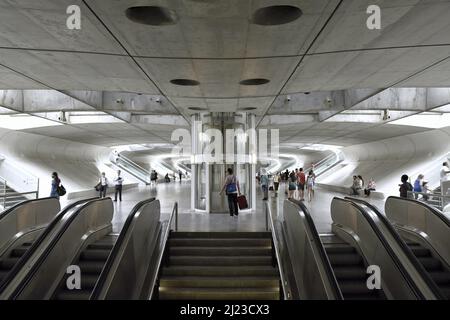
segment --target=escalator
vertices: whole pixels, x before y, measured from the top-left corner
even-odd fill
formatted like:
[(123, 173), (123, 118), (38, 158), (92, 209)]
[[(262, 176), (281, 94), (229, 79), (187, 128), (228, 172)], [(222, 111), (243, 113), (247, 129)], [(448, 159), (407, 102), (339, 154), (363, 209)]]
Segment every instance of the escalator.
[(32, 245), (34, 243), (32, 242), (25, 242), (15, 247), (14, 247), (6, 257), (2, 257), (0, 260), (0, 283), (7, 277), (13, 268), (24, 255)]
[(386, 297), (382, 289), (378, 290), (369, 290), (366, 283), (368, 274), (366, 272), (368, 264), (360, 253), (352, 246), (335, 235), (321, 235), (320, 237), (331, 265), (339, 287), (344, 299), (347, 300), (384, 300)]
[(394, 197), (390, 197), (386, 200), (385, 207), (386, 216), (392, 223), (396, 230), (427, 274), (439, 292), (442, 299), (450, 299), (450, 228), (450, 221), (440, 211), (428, 204), (412, 199)]

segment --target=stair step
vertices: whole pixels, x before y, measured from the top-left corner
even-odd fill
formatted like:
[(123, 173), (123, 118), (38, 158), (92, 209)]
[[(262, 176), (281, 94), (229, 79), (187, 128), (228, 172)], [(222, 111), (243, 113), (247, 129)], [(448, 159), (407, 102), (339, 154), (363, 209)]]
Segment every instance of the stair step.
[(5, 258), (1, 260), (0, 261), (0, 270), (11, 270), (15, 265), (18, 262), (19, 258), (15, 257), (7, 257), (9, 258)]
[(339, 282), (339, 286), (341, 290), (341, 291), (344, 295), (349, 294), (365, 294), (370, 293), (374, 291), (367, 288), (367, 285), (365, 280), (361, 280), (363, 281), (343, 281)]
[(220, 287), (223, 288), (252, 288), (271, 287), (275, 287), (279, 285), (279, 278), (275, 277), (225, 277), (221, 276), (217, 277), (178, 277), (180, 276), (172, 277), (163, 276), (160, 280), (160, 286), (165, 287), (185, 287), (192, 288), (196, 287), (205, 288), (209, 287), (216, 288)]
[(238, 266), (249, 265), (271, 265), (272, 261), (272, 256), (170, 256), (170, 264), (177, 265), (206, 266), (204, 265), (215, 266), (229, 266), (234, 265)]
[(177, 238), (169, 239), (169, 243), (170, 247), (179, 246), (202, 247), (210, 246), (214, 247), (218, 247), (222, 246), (227, 247), (238, 247), (242, 246), (244, 247), (267, 246), (267, 247), (271, 246), (271, 239), (259, 238), (181, 238)]
[(174, 232), (170, 235), (172, 239), (179, 238), (234, 238), (266, 238), (271, 239), (271, 232)]
[(368, 275), (365, 269), (360, 267), (335, 267), (334, 269), (334, 273), (337, 279), (347, 280), (348, 279), (352, 279), (356, 280), (361, 279), (367, 279)]
[(239, 290), (228, 288), (168, 288), (160, 287), (159, 294), (159, 298), (162, 300), (280, 300), (280, 295), (279, 288), (239, 288)]
[(174, 256), (178, 255), (185, 256), (242, 256), (263, 256), (272, 254), (272, 248), (256, 247), (170, 247), (170, 254)]
[(18, 258), (22, 257), (27, 251), (30, 248), (28, 247), (19, 247), (12, 250), (10, 255), (13, 257), (17, 257)]
[(415, 256), (418, 257), (424, 257), (431, 256), (431, 254), (430, 250), (421, 246), (412, 246), (410, 248)]
[(89, 261), (106, 261), (110, 253), (110, 250), (89, 249), (86, 249), (81, 253), (80, 257), (80, 261), (88, 260)]
[(324, 247), (327, 253), (331, 254), (338, 253), (356, 253), (356, 249), (354, 247), (344, 244), (328, 244), (324, 246)]
[(385, 299), (384, 294), (381, 292), (376, 292), (379, 290), (372, 292), (364, 294), (347, 294), (344, 298), (344, 300), (380, 300)]
[(441, 262), (433, 257), (418, 257), (418, 259), (427, 271), (440, 269), (442, 265)]
[(243, 276), (241, 277), (250, 276), (278, 276), (279, 274), (277, 269), (271, 266), (171, 266), (166, 268), (163, 268), (162, 272), (163, 276), (237, 276), (235, 277)]
[(106, 250), (111, 251), (114, 246), (114, 244), (106, 243), (100, 243), (96, 242), (96, 243), (91, 244), (86, 248), (89, 250)]
[(351, 266), (357, 265), (361, 265), (363, 261), (359, 254), (354, 253), (354, 254), (349, 253), (341, 254), (335, 253), (331, 253), (327, 255), (332, 265), (353, 265)]
[(440, 284), (450, 284), (450, 272), (442, 271), (434, 271), (429, 273), (434, 282), (439, 285)]
[(64, 290), (60, 290), (56, 296), (56, 300), (88, 300), (90, 296), (91, 292), (90, 290), (76, 289), (71, 290), (67, 289), (62, 289)]
[(85, 273), (94, 274), (100, 274), (104, 266), (104, 262), (102, 261), (80, 261), (78, 264), (80, 268), (82, 274), (87, 274)]

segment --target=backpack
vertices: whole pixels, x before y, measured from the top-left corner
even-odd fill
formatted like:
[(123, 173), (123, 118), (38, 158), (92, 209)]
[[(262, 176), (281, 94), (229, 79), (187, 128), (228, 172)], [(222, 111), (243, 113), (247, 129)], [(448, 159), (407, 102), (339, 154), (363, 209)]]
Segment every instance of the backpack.
[(64, 196), (66, 194), (66, 190), (65, 188), (62, 184), (58, 186), (56, 192), (57, 190), (57, 194), (60, 196)]
[(237, 191), (236, 178), (234, 175), (232, 178), (232, 182), (229, 183), (226, 187), (226, 192), (227, 194), (231, 193), (235, 193)]

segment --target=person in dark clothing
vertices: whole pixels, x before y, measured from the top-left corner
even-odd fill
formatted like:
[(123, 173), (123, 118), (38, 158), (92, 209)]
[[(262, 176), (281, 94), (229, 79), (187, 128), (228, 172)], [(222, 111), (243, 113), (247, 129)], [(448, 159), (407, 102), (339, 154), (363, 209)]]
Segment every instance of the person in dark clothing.
[(124, 179), (122, 178), (121, 174), (121, 170), (118, 170), (117, 175), (118, 176), (114, 179), (115, 189), (115, 200), (113, 201), (117, 202), (117, 197), (119, 194), (119, 200), (122, 201), (122, 187)]
[(53, 197), (59, 199), (60, 197), (60, 195), (58, 193), (58, 188), (60, 185), (61, 181), (58, 176), (57, 172), (53, 172), (52, 175), (52, 180), (50, 197)]
[(240, 189), (239, 182), (237, 178), (233, 173), (233, 169), (228, 167), (227, 172), (228, 174), (225, 180), (222, 190), (220, 191), (220, 195), (222, 195), (225, 189), (228, 198), (229, 212), (231, 217), (236, 216), (238, 216), (238, 201), (237, 199), (240, 194)]
[(410, 197), (408, 195), (408, 191), (412, 191), (413, 190), (413, 186), (408, 182), (409, 177), (405, 174), (401, 176), (401, 180), (402, 184), (399, 185), (400, 198), (401, 197), (406, 198)]

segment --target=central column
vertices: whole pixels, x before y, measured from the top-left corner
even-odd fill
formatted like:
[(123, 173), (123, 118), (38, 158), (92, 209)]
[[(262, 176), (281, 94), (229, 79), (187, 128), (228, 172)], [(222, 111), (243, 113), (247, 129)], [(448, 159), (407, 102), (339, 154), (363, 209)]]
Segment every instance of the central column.
[(226, 195), (219, 195), (222, 188), (228, 168), (232, 168), (239, 181), (241, 191), (247, 198), (250, 211), (256, 207), (255, 186), (256, 146), (255, 119), (254, 114), (240, 113), (203, 113), (192, 115), (192, 153), (191, 206), (192, 210), (213, 213), (226, 213), (228, 209)]

